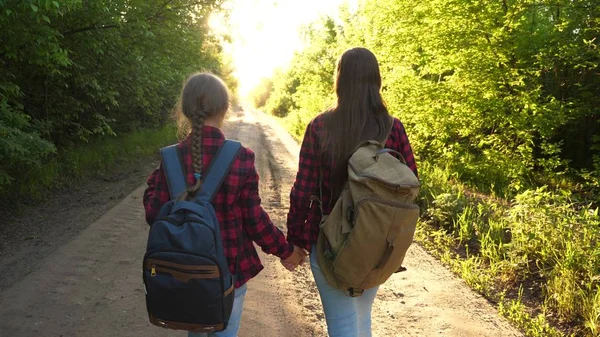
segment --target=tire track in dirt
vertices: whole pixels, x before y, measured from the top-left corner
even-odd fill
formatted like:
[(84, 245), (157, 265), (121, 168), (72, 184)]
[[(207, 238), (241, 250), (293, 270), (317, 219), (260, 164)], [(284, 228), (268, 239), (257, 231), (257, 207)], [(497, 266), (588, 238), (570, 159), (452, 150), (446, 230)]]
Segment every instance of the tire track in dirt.
[[(290, 273), (281, 266), (279, 259), (271, 255), (264, 254), (257, 245), (258, 252), (265, 268), (259, 275), (248, 283), (248, 289), (240, 333), (240, 337), (317, 336), (322, 336), (326, 335), (320, 324), (315, 324), (315, 320), (307, 320), (306, 312), (301, 305), (304, 301), (303, 296), (315, 297), (316, 294), (308, 292), (301, 286), (296, 285), (299, 279), (305, 283), (306, 277), (298, 278), (297, 274)], [(287, 213), (287, 205), (282, 203), (282, 191), (289, 191), (289, 187), (282, 178), (290, 173), (281, 165), (289, 155), (280, 158), (280, 147), (272, 139), (272, 132), (262, 124), (256, 115), (247, 113), (239, 130), (239, 136), (244, 145), (252, 149), (256, 155), (256, 164), (260, 179), (260, 192), (263, 206), (276, 226), (285, 231), (285, 220)]]

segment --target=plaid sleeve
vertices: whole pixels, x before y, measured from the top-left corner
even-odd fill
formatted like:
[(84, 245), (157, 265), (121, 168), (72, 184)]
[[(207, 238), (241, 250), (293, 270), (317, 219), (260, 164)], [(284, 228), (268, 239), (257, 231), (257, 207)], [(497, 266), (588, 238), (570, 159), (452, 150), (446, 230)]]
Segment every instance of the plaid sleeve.
[(145, 212), (146, 222), (150, 225), (154, 222), (162, 206), (170, 200), (170, 199), (166, 177), (161, 163), (158, 168), (154, 170), (147, 180), (147, 187), (144, 192), (143, 201)]
[(299, 157), (299, 166), (295, 181), (290, 193), (290, 208), (288, 214), (287, 222), (288, 234), (287, 233), (288, 241), (300, 247), (305, 247), (310, 246), (310, 232), (305, 229), (305, 223), (309, 215), (311, 204), (311, 196), (316, 193), (318, 187), (319, 175), (319, 158), (316, 151), (317, 139), (313, 126), (313, 120), (307, 127), (301, 147)]
[(243, 224), (243, 228), (248, 237), (259, 245), (265, 253), (275, 255), (282, 259), (286, 259), (292, 254), (294, 249), (293, 245), (287, 242), (284, 235), (278, 228), (274, 226), (268, 215), (262, 207), (258, 189), (259, 177), (254, 164), (255, 156), (252, 151), (246, 149), (247, 155), (245, 156), (243, 165), (249, 169), (240, 196)]
[(400, 151), (399, 151), (405, 159), (408, 167), (414, 172), (418, 178), (418, 171), (413, 152), (407, 135), (404, 126), (398, 119), (397, 122), (399, 125), (398, 133), (399, 137), (398, 136), (399, 142), (398, 147)]

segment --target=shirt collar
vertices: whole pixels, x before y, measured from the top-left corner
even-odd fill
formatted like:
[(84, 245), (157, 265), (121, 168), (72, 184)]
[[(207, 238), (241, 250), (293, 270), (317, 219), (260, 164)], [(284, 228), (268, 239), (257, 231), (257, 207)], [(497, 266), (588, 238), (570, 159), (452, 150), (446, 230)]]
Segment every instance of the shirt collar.
[(225, 137), (222, 131), (218, 128), (206, 125), (204, 125), (202, 129), (202, 137), (205, 138), (225, 139)]
[[(205, 124), (202, 128), (202, 138), (220, 139), (225, 140), (225, 136), (222, 131), (218, 128), (206, 125)], [(183, 142), (188, 142), (191, 138), (191, 133), (186, 136), (186, 137)]]

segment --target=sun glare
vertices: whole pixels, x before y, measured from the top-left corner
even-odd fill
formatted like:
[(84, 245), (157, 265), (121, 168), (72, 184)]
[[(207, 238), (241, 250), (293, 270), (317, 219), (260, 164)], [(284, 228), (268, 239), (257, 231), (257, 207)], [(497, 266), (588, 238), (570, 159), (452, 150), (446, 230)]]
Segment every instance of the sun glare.
[(229, 9), (228, 17), (221, 13), (212, 14), (209, 20), (209, 24), (212, 31), (217, 34), (228, 34), (231, 38), (231, 43), (224, 42), (224, 51), (231, 57), (239, 83), (238, 93), (241, 99), (245, 98), (254, 87), (260, 83), (261, 78), (270, 77), (275, 68), (284, 66), (289, 62), (295, 51), (302, 48), (302, 42), (300, 36), (300, 28), (324, 15), (336, 15), (338, 7), (344, 3), (348, 3), (351, 8), (355, 8), (359, 0), (282, 0), (278, 1), (270, 0), (232, 0), (224, 5)]

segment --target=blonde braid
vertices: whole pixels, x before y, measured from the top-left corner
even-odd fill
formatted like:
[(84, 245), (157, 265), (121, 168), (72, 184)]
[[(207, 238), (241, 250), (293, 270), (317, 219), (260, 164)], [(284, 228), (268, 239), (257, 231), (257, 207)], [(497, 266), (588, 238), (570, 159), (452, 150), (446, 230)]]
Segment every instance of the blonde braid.
[[(202, 174), (203, 167), (202, 150), (202, 130), (206, 116), (205, 112), (201, 110), (197, 110), (194, 114), (192, 121), (191, 147), (192, 149), (192, 162), (195, 175), (198, 174)], [(198, 191), (202, 183), (202, 178), (197, 177), (195, 185), (190, 192), (194, 193)]]
[(186, 81), (177, 105), (175, 110), (180, 132), (186, 132), (191, 129), (190, 139), (191, 143), (192, 164), (194, 172), (195, 185), (187, 189), (187, 193), (182, 194), (182, 200), (188, 200), (193, 199), (201, 187), (202, 183), (203, 166), (202, 145), (202, 131), (206, 118), (223, 117), (227, 111), (229, 106), (229, 92), (224, 82), (218, 77), (209, 73), (197, 73), (190, 76)]

